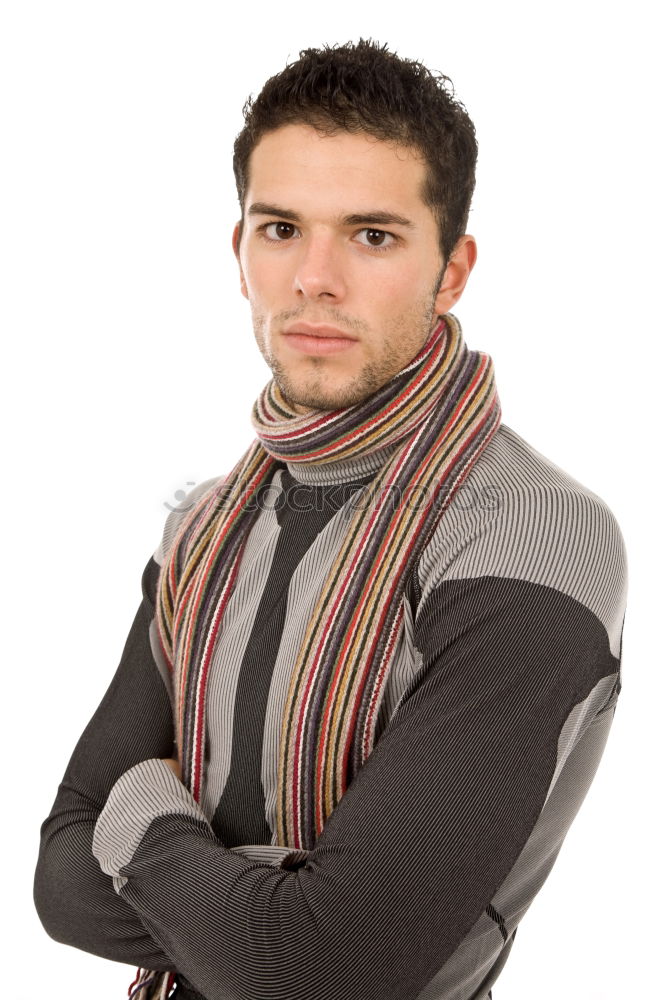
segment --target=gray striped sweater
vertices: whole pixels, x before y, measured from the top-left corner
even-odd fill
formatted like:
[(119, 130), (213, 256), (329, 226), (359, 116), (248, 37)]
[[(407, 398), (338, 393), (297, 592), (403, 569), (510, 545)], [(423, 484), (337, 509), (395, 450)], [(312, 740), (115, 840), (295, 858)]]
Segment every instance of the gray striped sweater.
[(142, 574), (143, 596), (112, 683), (74, 751), (44, 827), (34, 888), (38, 913), (50, 936), (107, 958), (158, 970), (177, 970), (182, 995), (219, 1000), (466, 1000), (487, 996), (509, 953), (517, 926), (548, 874), (602, 755), (620, 689), (621, 638), (626, 597), (626, 557), (619, 527), (605, 503), (502, 424), (441, 520), (403, 594), (406, 628), (384, 693), (374, 750), (330, 817), (312, 852), (294, 852), (275, 844), (276, 790), (280, 728), (290, 671), (321, 585), (344, 537), (346, 520), (385, 455), (316, 468), (280, 463), (261, 497), (261, 514), (253, 526), (214, 654), (207, 704), (207, 755), (203, 798), (199, 805), (160, 758), (173, 756), (173, 729), (169, 677), (160, 653), (154, 618), (157, 573), (184, 511), (215, 479), (200, 485), (167, 520), (163, 539)]

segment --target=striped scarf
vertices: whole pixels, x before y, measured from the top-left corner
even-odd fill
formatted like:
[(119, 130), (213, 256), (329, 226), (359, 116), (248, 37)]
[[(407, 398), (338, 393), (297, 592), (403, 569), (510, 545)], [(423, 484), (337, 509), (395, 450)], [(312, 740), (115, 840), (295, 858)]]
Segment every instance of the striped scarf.
[(403, 627), (403, 592), (410, 573), (456, 491), (499, 426), (501, 414), (490, 356), (467, 350), (458, 320), (450, 313), (439, 318), (425, 345), (406, 367), (363, 402), (344, 409), (297, 414), (272, 379), (254, 404), (252, 418), (257, 437), (226, 479), (207, 491), (188, 513), (174, 539), (160, 573), (157, 596), (157, 621), (160, 641), (173, 678), (176, 737), (183, 779), (196, 801), (201, 797), (205, 751), (206, 692), (215, 642), (224, 624), (224, 613), (238, 575), (249, 532), (259, 513), (258, 491), (271, 480), (277, 461), (318, 465), (360, 457), (387, 448), (391, 454), (372, 481), (370, 496), (350, 516), (345, 536), (308, 623), (293, 669), (282, 720), (277, 797), (277, 844), (309, 851), (340, 798), (373, 749), (375, 726), (385, 686)]

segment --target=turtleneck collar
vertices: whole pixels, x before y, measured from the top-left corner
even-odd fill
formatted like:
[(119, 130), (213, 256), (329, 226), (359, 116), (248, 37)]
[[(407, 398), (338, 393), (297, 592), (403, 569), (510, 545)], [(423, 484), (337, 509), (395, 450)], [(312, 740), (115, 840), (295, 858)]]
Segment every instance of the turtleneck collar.
[(293, 462), (285, 463), (291, 475), (300, 483), (306, 483), (310, 486), (331, 486), (337, 483), (349, 483), (354, 482), (358, 479), (366, 479), (382, 468), (398, 446), (399, 442), (386, 448), (371, 452), (366, 455), (354, 455), (349, 458), (342, 459), (338, 462), (328, 462), (323, 465), (317, 463)]
[(285, 462), (286, 467), (293, 478), (299, 482), (310, 485), (332, 485), (340, 483), (351, 482), (365, 478), (379, 471), (397, 448), (401, 442), (397, 442), (380, 450), (365, 454), (351, 456), (337, 461), (324, 464), (313, 463)]

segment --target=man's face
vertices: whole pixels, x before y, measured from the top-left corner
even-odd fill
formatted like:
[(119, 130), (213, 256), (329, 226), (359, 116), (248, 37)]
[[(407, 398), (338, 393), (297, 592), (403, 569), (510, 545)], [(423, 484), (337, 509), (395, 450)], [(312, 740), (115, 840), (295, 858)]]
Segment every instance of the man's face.
[(241, 269), (241, 289), (250, 302), (254, 332), (260, 350), (282, 392), (302, 414), (312, 409), (346, 408), (365, 399), (399, 372), (422, 348), (440, 313), (446, 312), (462, 290), (452, 294), (444, 281), (437, 222), (420, 195), (426, 167), (411, 151), (361, 134), (322, 136), (308, 125), (286, 125), (264, 136), (251, 154), (241, 243), (236, 226), (233, 243)]

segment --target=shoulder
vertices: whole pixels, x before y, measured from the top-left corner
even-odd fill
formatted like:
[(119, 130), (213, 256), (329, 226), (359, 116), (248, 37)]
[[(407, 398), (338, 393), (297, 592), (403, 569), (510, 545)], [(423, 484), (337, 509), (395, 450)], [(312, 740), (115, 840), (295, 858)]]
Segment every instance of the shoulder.
[(227, 478), (225, 475), (210, 478), (198, 484), (181, 499), (177, 506), (170, 508), (170, 512), (166, 519), (161, 539), (154, 552), (152, 557), (158, 566), (162, 566), (171, 547), (174, 539), (185, 518), (199, 500), (206, 494), (210, 493)]
[(553, 589), (584, 605), (604, 625), (612, 651), (619, 648), (626, 600), (627, 566), (625, 545), (619, 525), (605, 501), (527, 443), (520, 435), (502, 423), (446, 510), (419, 561), (417, 572), (422, 604), (443, 582), (483, 577), (520, 581)]
[[(190, 491), (182, 497), (177, 506), (168, 506), (170, 512), (166, 519), (160, 541), (152, 556), (152, 560), (160, 567), (163, 565), (179, 530), (190, 512), (206, 498), (212, 499), (216, 493), (216, 503), (222, 503), (225, 496), (224, 484), (228, 481), (233, 474), (233, 470), (229, 473), (212, 477), (198, 484)], [(280, 492), (284, 470), (284, 464), (277, 462), (270, 478), (261, 488), (274, 496)], [(265, 504), (270, 505), (270, 500), (263, 500)]]

